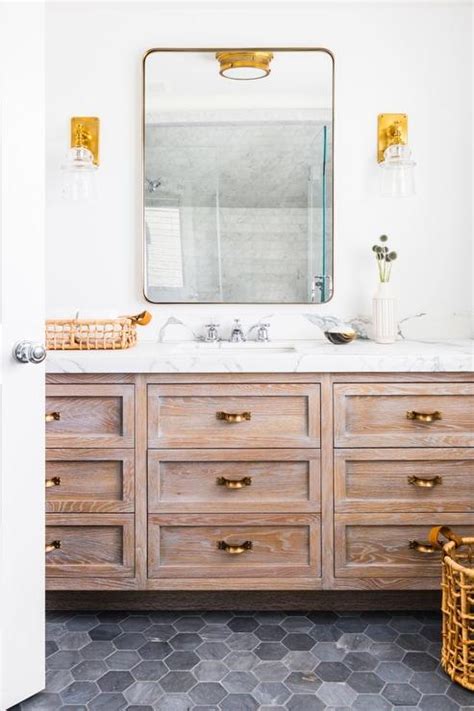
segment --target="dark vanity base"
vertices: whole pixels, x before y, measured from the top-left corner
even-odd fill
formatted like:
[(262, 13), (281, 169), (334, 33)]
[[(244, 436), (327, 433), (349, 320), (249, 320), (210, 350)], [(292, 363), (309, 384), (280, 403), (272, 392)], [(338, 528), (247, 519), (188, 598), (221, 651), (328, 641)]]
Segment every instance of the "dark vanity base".
[(351, 591), (279, 591), (275, 592), (259, 591), (225, 591), (219, 592), (197, 591), (190, 592), (122, 591), (51, 591), (46, 594), (46, 605), (48, 610), (226, 610), (330, 610), (339, 611), (392, 610), (440, 610), (441, 594), (437, 591), (418, 591), (358, 591), (356, 595)]

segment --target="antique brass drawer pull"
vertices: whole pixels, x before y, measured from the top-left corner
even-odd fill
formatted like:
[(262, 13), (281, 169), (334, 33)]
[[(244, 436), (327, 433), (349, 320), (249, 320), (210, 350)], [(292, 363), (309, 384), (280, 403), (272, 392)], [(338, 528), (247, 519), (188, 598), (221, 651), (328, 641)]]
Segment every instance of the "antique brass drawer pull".
[(415, 540), (411, 540), (413, 541), (409, 541), (409, 546), (408, 544), (409, 549), (415, 550), (420, 553), (425, 554), (433, 554), (439, 550), (433, 545), (429, 543), (420, 543)]
[(429, 413), (425, 413), (414, 411), (407, 411), (406, 416), (408, 420), (414, 420), (425, 423), (430, 423), (442, 419), (442, 415), (440, 411), (436, 411)]
[(50, 544), (46, 544), (45, 549), (45, 553), (47, 554), (52, 552), (61, 548), (61, 541), (59, 540), (53, 540)]
[(437, 485), (442, 484), (442, 477), (437, 475), (431, 478), (423, 478), (415, 476), (409, 476), (407, 479), (408, 483), (415, 486), (419, 488), (433, 488)]
[(229, 413), (221, 411), (216, 413), (216, 419), (221, 420), (231, 423), (238, 423), (251, 420), (251, 412), (233, 413)]
[(59, 487), (61, 484), (61, 478), (59, 477), (53, 477), (50, 479), (46, 479), (45, 482), (45, 486), (46, 488)]
[(60, 412), (52, 412), (50, 413), (46, 413), (45, 418), (45, 422), (47, 423), (55, 421), (59, 421), (61, 418)]
[(219, 541), (217, 544), (217, 548), (226, 552), (232, 555), (238, 555), (253, 549), (253, 545), (251, 541), (246, 541), (239, 545), (235, 545), (229, 544), (224, 541)]
[(218, 477), (216, 480), (217, 485), (224, 486), (228, 489), (241, 489), (248, 486), (251, 486), (252, 482), (251, 477), (244, 477), (241, 479), (229, 479), (225, 477)]

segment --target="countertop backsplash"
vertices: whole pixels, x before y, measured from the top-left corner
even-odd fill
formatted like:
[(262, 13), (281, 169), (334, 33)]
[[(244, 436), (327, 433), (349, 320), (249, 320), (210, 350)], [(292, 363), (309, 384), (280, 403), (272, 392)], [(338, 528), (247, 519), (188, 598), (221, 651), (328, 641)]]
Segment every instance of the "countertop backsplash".
[[(270, 324), (269, 332), (271, 340), (303, 340), (324, 338), (323, 330), (325, 324), (350, 323), (362, 338), (371, 337), (371, 318), (369, 309), (364, 313), (343, 313), (329, 304), (315, 308), (310, 305), (292, 306), (270, 305), (155, 305), (142, 302), (117, 307), (100, 305), (97, 310), (98, 319), (105, 312), (120, 314), (137, 313), (145, 308), (153, 314), (152, 324), (138, 330), (139, 342), (191, 340), (205, 334), (205, 324), (213, 322), (219, 324), (220, 338), (228, 339), (234, 319), (239, 318), (245, 334), (253, 325), (263, 322)], [(415, 303), (412, 311), (399, 316), (400, 338), (433, 340), (460, 339), (472, 337), (471, 323), (472, 315), (468, 309), (457, 313), (441, 313), (438, 308), (434, 313), (417, 310)], [(54, 309), (47, 314), (49, 318), (68, 318), (83, 310), (79, 305), (71, 313)], [(88, 305), (87, 316), (92, 317), (94, 310)], [(255, 339), (255, 330), (248, 336)]]

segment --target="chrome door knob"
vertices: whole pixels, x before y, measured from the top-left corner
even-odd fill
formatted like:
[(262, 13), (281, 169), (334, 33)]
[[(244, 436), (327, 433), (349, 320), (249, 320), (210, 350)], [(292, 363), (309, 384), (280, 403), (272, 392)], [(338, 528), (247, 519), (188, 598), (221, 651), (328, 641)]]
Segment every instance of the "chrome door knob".
[(32, 363), (36, 364), (44, 361), (47, 354), (45, 347), (41, 344), (37, 343), (33, 343), (25, 340), (26, 341), (21, 341), (15, 345), (13, 353), (16, 360), (22, 363)]

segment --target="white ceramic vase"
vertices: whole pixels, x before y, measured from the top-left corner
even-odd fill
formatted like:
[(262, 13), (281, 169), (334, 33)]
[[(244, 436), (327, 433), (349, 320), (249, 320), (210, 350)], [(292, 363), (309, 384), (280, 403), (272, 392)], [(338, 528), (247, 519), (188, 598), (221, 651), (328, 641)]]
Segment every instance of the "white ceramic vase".
[(380, 282), (373, 298), (373, 338), (377, 343), (386, 344), (395, 343), (397, 336), (397, 329), (396, 298), (394, 295), (390, 282)]

